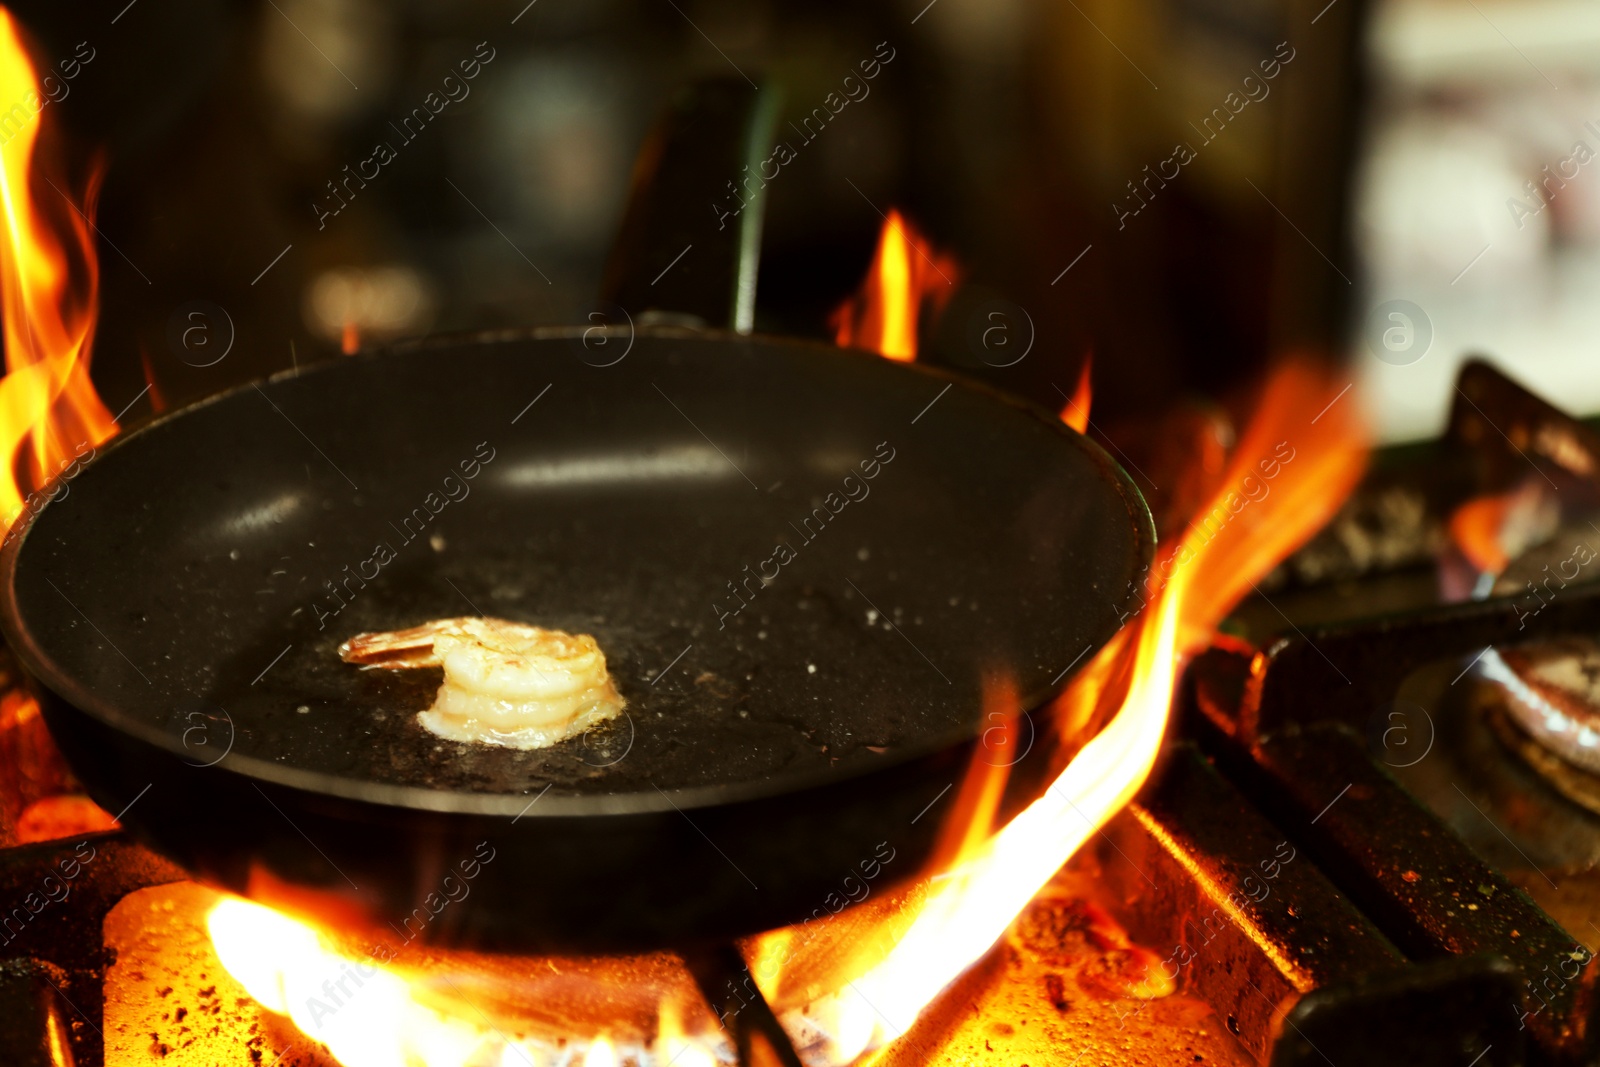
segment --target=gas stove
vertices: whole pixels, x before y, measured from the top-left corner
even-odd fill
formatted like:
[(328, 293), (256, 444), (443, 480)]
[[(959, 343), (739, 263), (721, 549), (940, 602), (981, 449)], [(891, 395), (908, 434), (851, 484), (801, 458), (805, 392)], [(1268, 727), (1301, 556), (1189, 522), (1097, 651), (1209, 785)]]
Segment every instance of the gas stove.
[[(1585, 717), (1594, 713), (1600, 592), (1582, 566), (1600, 550), (1600, 533), (1583, 517), (1600, 452), (1600, 436), (1480, 361), (1463, 371), (1449, 429), (1440, 441), (1384, 450), (1336, 520), (1257, 588), (1187, 671), (1159, 767), (1141, 793), (1059, 872), (992, 951), (951, 985), (906, 1034), (874, 1055), (883, 1063), (1131, 1063), (1496, 1065), (1590, 1063), (1595, 1056), (1592, 952), (1600, 942), (1593, 863), (1600, 854), (1600, 776), (1583, 766)], [(15, 1065), (335, 1064), (285, 1017), (260, 1006), (220, 962), (205, 920), (219, 896), (143, 848), (82, 797), (10, 668), (0, 748), (7, 770), (0, 793), (1, 1042)], [(623, 959), (501, 960), (506, 993), (462, 995), (491, 1029), (516, 1014), (534, 1038), (504, 1047), (497, 1063), (669, 1064), (652, 1013), (630, 1023), (629, 987), (673, 985), (722, 1036), (712, 1061), (818, 1063), (804, 1033), (782, 1027), (749, 978), (754, 941), (737, 947)], [(1441, 576), (1458, 567), (1462, 505), (1509, 495), (1531, 477), (1545, 480), (1561, 506), (1490, 582), (1465, 593)], [(883, 916), (908, 905), (892, 894), (839, 912), (819, 952), (892, 927)], [(616, 1041), (592, 1042), (596, 1012)]]

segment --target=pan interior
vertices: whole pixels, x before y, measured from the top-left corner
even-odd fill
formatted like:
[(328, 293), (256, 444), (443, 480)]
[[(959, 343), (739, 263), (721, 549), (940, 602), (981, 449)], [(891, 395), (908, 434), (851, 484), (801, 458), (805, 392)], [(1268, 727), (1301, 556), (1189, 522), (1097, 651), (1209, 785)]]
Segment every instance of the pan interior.
[[(877, 766), (971, 735), (981, 725), (985, 679), (1007, 678), (1023, 693), (1042, 699), (1068, 667), (1109, 636), (1149, 548), (1142, 501), (1101, 453), (1037, 413), (921, 370), (806, 344), (643, 335), (610, 367), (575, 339), (546, 337), (438, 344), (358, 357), (237, 391), (141, 430), (104, 451), (37, 520), (14, 556), (15, 638), (43, 682), (121, 728), (157, 732), (199, 764), (228, 753), (347, 780), (479, 794), (623, 794), (762, 781), (795, 782)], [(440, 682), (440, 671), (362, 671), (340, 662), (335, 647), (352, 634), (480, 613), (595, 635), (628, 704), (624, 717), (547, 750), (519, 751), (442, 741), (416, 723)]]

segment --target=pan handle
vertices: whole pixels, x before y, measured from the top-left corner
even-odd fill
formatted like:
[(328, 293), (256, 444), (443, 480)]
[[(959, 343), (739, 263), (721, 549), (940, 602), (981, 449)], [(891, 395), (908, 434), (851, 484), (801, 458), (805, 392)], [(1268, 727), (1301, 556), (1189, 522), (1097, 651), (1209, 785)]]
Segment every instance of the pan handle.
[(781, 94), (770, 84), (757, 88), (741, 78), (719, 78), (695, 82), (679, 92), (647, 137), (636, 161), (626, 212), (603, 275), (601, 298), (627, 309), (636, 317), (749, 332), (753, 329), (760, 241), (765, 195), (759, 167), (770, 154)]

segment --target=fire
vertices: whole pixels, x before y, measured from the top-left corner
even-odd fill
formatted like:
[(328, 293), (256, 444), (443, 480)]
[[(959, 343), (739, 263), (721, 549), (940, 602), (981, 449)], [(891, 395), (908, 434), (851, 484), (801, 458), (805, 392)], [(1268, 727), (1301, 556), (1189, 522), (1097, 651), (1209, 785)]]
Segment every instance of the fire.
[(661, 1062), (679, 1067), (715, 1067), (718, 1062), (715, 1056), (706, 1045), (691, 1038), (684, 1027), (676, 1004), (670, 998), (661, 1005), (656, 1046), (657, 1055), (664, 1058)]
[[(1364, 468), (1365, 450), (1353, 405), (1335, 406), (1311, 422), (1337, 390), (1307, 365), (1292, 362), (1270, 380), (1255, 421), (1239, 443), (1216, 498), (1161, 560), (1147, 585), (1150, 597), (1141, 616), (1104, 649), (1081, 677), (1094, 686), (1118, 675), (1118, 663), (1131, 654), (1133, 667), (1119, 709), (1105, 728), (1083, 747), (1042, 797), (970, 851), (931, 891), (910, 928), (881, 959), (849, 961), (830, 982), (836, 993), (807, 1005), (791, 1006), (782, 1018), (790, 1033), (815, 1036), (805, 1055), (812, 1065), (842, 1065), (904, 1033), (940, 991), (991, 948), (1018, 914), (1084, 841), (1132, 798), (1153, 768), (1164, 735), (1175, 684), (1184, 658), (1204, 646), (1215, 627), (1248, 588), (1329, 519)], [(781, 1001), (781, 976), (762, 984), (764, 994)], [(1272, 469), (1270, 492), (1258, 495), (1247, 486), (1261, 483)], [(1070, 692), (1063, 702), (1085, 699)], [(1117, 699), (1109, 689), (1096, 697)]]
[(1087, 433), (1092, 399), (1091, 376), (1092, 356), (1085, 359), (1073, 396), (1068, 399), (1061, 412), (1061, 420), (1080, 434)]
[[(0, 6), (0, 97), (33, 112), (9, 138), (0, 133), (0, 297), (6, 370), (0, 384), (0, 530), (7, 530), (44, 502), (37, 490), (117, 431), (118, 426), (97, 395), (87, 373), (97, 311), (98, 263), (90, 228), (98, 175), (91, 179), (82, 212), (69, 202), (47, 199), (49, 212), (34, 201), (35, 155), (44, 104), (36, 75), (10, 11)], [(29, 833), (48, 834), (70, 822), (111, 821), (87, 802), (60, 801), (39, 807)], [(26, 706), (6, 710), (8, 718), (38, 710), (31, 696), (20, 695)], [(82, 278), (74, 285), (74, 267)]]
[(669, 974), (659, 969), (643, 978), (653, 1033), (597, 1033), (585, 1046), (567, 1041), (565, 1032), (553, 1040), (534, 1016), (507, 1019), (519, 1003), (545, 1008), (545, 1014), (565, 1020), (575, 1004), (617, 1004), (612, 986), (629, 978), (639, 982), (640, 969), (597, 970), (586, 980), (577, 961), (534, 961), (535, 982), (511, 973), (474, 970), (470, 960), (447, 964), (428, 954), (407, 964), (379, 962), (380, 955), (362, 959), (345, 943), (269, 908), (237, 898), (220, 897), (205, 919), (214, 948), (225, 969), (264, 1009), (288, 1016), (305, 1035), (324, 1044), (344, 1067), (458, 1067), (559, 1062), (586, 1067), (617, 1067), (626, 1062), (674, 1063), (675, 1067), (713, 1067), (732, 1058), (732, 1048), (705, 1004), (685, 1004), (694, 994), (693, 980), (675, 960)]
[(615, 1049), (608, 1038), (602, 1035), (593, 1042), (582, 1060), (583, 1067), (619, 1067), (618, 1057)]
[(1464, 503), (1451, 515), (1448, 526), (1451, 541), (1480, 574), (1498, 575), (1505, 570), (1511, 560), (1554, 532), (1560, 516), (1554, 493), (1542, 480), (1530, 479), (1508, 492), (1477, 497)]
[[(0, 7), (0, 100), (22, 101), (36, 111), (0, 148), (0, 207), (3, 211), (4, 240), (0, 244), (0, 298), (7, 374), (0, 381), (0, 453), (9, 459), (0, 479), (0, 515), (8, 526), (39, 503), (26, 496), (117, 431), (118, 426), (94, 390), (87, 371), (97, 313), (98, 269), (90, 221), (99, 176), (91, 179), (81, 214), (71, 203), (50, 201), (50, 211), (34, 201), (35, 151), (42, 119), (38, 81), (11, 14)], [(30, 483), (22, 484), (16, 471), (25, 467)], [(74, 285), (74, 268), (82, 276)]]
[(952, 258), (933, 250), (897, 210), (891, 209), (885, 220), (874, 259), (858, 293), (841, 304), (830, 317), (838, 345), (872, 350), (897, 361), (913, 361), (916, 356), (919, 318), (924, 301), (936, 312), (942, 308), (953, 291), (960, 269)]
[(410, 1054), (426, 1052), (429, 1067), (465, 1064), (477, 1046), (472, 1026), (443, 1016), (416, 1001), (404, 980), (378, 967), (361, 964), (325, 948), (313, 929), (262, 906), (225, 897), (209, 912), (207, 923), (213, 944), (226, 969), (264, 1009), (289, 1016), (303, 1032), (320, 1040), (345, 1067), (397, 1067), (413, 1062)]

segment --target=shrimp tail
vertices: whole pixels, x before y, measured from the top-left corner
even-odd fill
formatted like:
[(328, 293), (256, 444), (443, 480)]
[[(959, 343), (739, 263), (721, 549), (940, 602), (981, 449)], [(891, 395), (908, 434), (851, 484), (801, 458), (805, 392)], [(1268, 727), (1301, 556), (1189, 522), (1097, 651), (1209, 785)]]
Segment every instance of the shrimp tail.
[(356, 634), (339, 645), (338, 652), (344, 662), (357, 664), (365, 668), (403, 669), (441, 666), (442, 662), (434, 650), (435, 639), (446, 634), (460, 634), (466, 619), (449, 617), (404, 630)]

